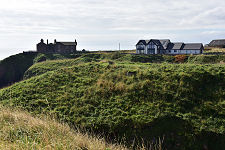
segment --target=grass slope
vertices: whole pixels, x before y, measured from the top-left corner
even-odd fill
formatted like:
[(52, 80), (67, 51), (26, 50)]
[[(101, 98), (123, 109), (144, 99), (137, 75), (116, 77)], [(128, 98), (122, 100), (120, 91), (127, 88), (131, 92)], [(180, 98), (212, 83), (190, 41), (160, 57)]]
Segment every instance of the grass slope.
[(1, 61), (0, 62), (0, 88), (10, 85), (23, 79), (24, 72), (33, 64), (33, 59), (35, 58), (37, 54), (35, 53), (23, 53), (15, 55), (14, 55), (7, 58)]
[[(26, 52), (19, 54), (11, 56), (1, 61), (0, 62), (0, 88), (7, 86), (8, 86), (23, 79), (24, 74), (30, 66), (36, 63), (51, 60), (55, 60), (70, 59), (79, 58), (80, 62), (84, 62), (99, 61), (104, 59), (115, 60), (119, 62), (130, 62), (153, 63), (160, 63), (165, 62), (172, 63), (179, 62), (204, 64), (205, 63), (224, 63), (225, 57), (225, 55), (210, 55), (184, 56), (184, 60), (180, 61), (176, 59), (176, 56), (162, 55), (139, 55), (129, 54), (128, 55), (126, 51), (121, 51), (121, 53), (117, 52), (112, 52), (108, 53), (104, 52), (94, 53), (85, 53), (79, 52), (72, 54), (46, 54), (31, 52)], [(26, 79), (26, 74), (25, 77)]]
[[(43, 113), (47, 113), (56, 114), (61, 120), (93, 130), (96, 132), (103, 132), (109, 134), (113, 137), (127, 138), (127, 141), (132, 141), (135, 137), (137, 142), (142, 138), (147, 141), (153, 141), (158, 137), (166, 139), (163, 146), (169, 149), (201, 149), (204, 147), (211, 149), (221, 149), (224, 147), (225, 131), (225, 90), (225, 66), (221, 64), (209, 65), (183, 64), (149, 64), (135, 63), (122, 61), (113, 63), (105, 61), (86, 63), (83, 60), (97, 60), (103, 56), (90, 55), (82, 58), (82, 64), (77, 64), (81, 59), (75, 59), (73, 63), (69, 61), (57, 61), (41, 63), (31, 68), (32, 72), (36, 70), (36, 74), (29, 74), (31, 78), (4, 89), (0, 90), (0, 100), (3, 104), (23, 108), (36, 114)], [(126, 57), (136, 57), (132, 55), (126, 55)], [(120, 56), (115, 59), (122, 59)], [(56, 66), (51, 69), (55, 64)]]
[(0, 62), (0, 88), (5, 87), (3, 86), (8, 86), (14, 83), (22, 80), (25, 72), (31, 66), (36, 63), (49, 60), (67, 59), (76, 58), (78, 57), (82, 54), (44, 54), (33, 52), (26, 52), (14, 55), (13, 55), (1, 61)]
[(49, 149), (68, 150), (96, 150), (94, 149), (103, 150), (124, 150), (128, 149), (125, 146), (113, 144), (108, 144), (105, 140), (101, 138), (88, 135), (72, 129), (66, 124), (59, 123), (55, 120), (45, 116), (39, 117), (32, 117), (29, 113), (22, 111), (14, 110), (0, 106), (0, 148), (5, 150), (10, 149), (24, 150), (37, 149), (46, 149), (51, 150)]
[[(141, 55), (123, 54), (119, 53), (115, 52), (117, 53), (100, 53), (84, 54), (79, 57), (75, 59), (62, 60), (48, 61), (40, 63), (37, 63), (30, 67), (24, 74), (24, 79), (27, 79), (33, 76), (40, 75), (44, 73), (62, 68), (89, 62), (99, 62), (103, 61), (114, 62), (118, 64), (135, 64), (140, 63), (138, 64), (149, 63), (180, 63), (179, 60), (176, 60), (175, 56), (161, 55)], [(222, 64), (225, 60), (225, 55), (203, 55), (185, 56), (184, 54), (184, 62), (182, 63), (195, 64), (218, 64), (218, 63)], [(43, 54), (39, 55), (42, 56)]]

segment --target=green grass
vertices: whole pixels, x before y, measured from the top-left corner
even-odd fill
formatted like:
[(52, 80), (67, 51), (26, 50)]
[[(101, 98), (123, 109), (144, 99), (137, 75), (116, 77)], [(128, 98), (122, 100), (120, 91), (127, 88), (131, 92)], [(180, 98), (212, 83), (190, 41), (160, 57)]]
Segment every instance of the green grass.
[(143, 143), (142, 139), (146, 142), (154, 142), (158, 137), (165, 139), (163, 146), (168, 149), (202, 149), (204, 145), (210, 149), (221, 149), (224, 147), (225, 131), (225, 74), (224, 55), (186, 55), (184, 62), (179, 64), (174, 56), (162, 55), (143, 55), (123, 54), (115, 52), (113, 53), (97, 53), (61, 55), (57, 54), (24, 53), (12, 56), (0, 62), (0, 77), (1, 85), (7, 85), (24, 79), (24, 81), (19, 82), (7, 88), (0, 90), (0, 102), (5, 105), (11, 106), (24, 109), (36, 115), (44, 113), (56, 115), (62, 121), (93, 131), (97, 134), (105, 133), (110, 140), (115, 139), (122, 140), (126, 137), (127, 145), (133, 143), (138, 144)]
[[(137, 64), (144, 65), (147, 63), (177, 63), (174, 56), (164, 55), (141, 55), (123, 54), (117, 52), (113, 53), (98, 53), (84, 54), (79, 57), (75, 59), (71, 59), (63, 60), (58, 59), (54, 61), (47, 61), (43, 63), (37, 63), (32, 66), (26, 71), (24, 75), (24, 80), (33, 76), (42, 74), (48, 71), (51, 71), (70, 66), (89, 62), (99, 62), (103, 61), (108, 62), (114, 62), (118, 64)], [(225, 61), (225, 55), (192, 55), (188, 56), (185, 56), (188, 58), (186, 58), (184, 63), (193, 64), (223, 64), (221, 63)], [(45, 54), (40, 54), (43, 55)]]
[(33, 60), (36, 56), (38, 54), (34, 53), (23, 53), (15, 55), (9, 57), (5, 59), (0, 62), (0, 88), (10, 85), (23, 79), (24, 72), (33, 64)]
[[(45, 61), (54, 60), (74, 59), (77, 58), (77, 62), (75, 63), (89, 62), (93, 62), (91, 61), (97, 62), (101, 61), (105, 59), (116, 61), (118, 63), (126, 63), (124, 62), (132, 63), (130, 62), (137, 63), (161, 63), (165, 62), (170, 63), (177, 63), (174, 56), (164, 55), (142, 55), (126, 54), (122, 54), (123, 52), (128, 53), (125, 51), (121, 51), (122, 53), (118, 52), (114, 52), (108, 53), (104, 52), (96, 53), (84, 53), (80, 52), (72, 54), (46, 54), (30, 52), (23, 53), (11, 56), (1, 61), (0, 62), (0, 88), (7, 86), (8, 86), (14, 83), (22, 80), (25, 72), (26, 72), (28, 68), (34, 64)], [(225, 55), (197, 55), (193, 56), (191, 55), (187, 55), (184, 63), (194, 63), (198, 64), (215, 63), (224, 63)], [(27, 75), (25, 75), (25, 78), (27, 78)], [(49, 70), (49, 68), (45, 69)], [(36, 74), (36, 72), (32, 73)], [(28, 76), (29, 78), (29, 74), (28, 72)]]
[(0, 148), (5, 150), (9, 149), (24, 150), (39, 149), (39, 150), (43, 149), (53, 150), (57, 149), (58, 150), (82, 150), (86, 149), (91, 150), (129, 150), (125, 146), (117, 144), (111, 144), (106, 142), (104, 138), (99, 137), (86, 133), (80, 132), (79, 130), (75, 130), (71, 128), (65, 123), (60, 123), (51, 117), (42, 115), (44, 116), (39, 117), (33, 116), (26, 112), (18, 110), (7, 108), (0, 106)]
[[(123, 61), (126, 56), (135, 60), (142, 56), (114, 54), (117, 56), (97, 54), (91, 54), (72, 60), (66, 60), (50, 61), (39, 63), (31, 67), (26, 74), (27, 80), (17, 83), (10, 87), (0, 90), (0, 100), (4, 105), (8, 105), (25, 109), (35, 114), (46, 113), (54, 114), (60, 119), (74, 125), (93, 130), (97, 133), (106, 133), (109, 137), (123, 139), (124, 135), (128, 143), (132, 143), (134, 138), (136, 138), (136, 143), (142, 142), (141, 138), (147, 141), (154, 141), (154, 139), (160, 137), (165, 139), (163, 146), (169, 149), (200, 149), (205, 145), (210, 149), (221, 149), (224, 147), (225, 129), (225, 90), (225, 66), (221, 64), (202, 65), (198, 64), (174, 64), (164, 63), (160, 64), (154, 63), (133, 63), (136, 61)], [(102, 59), (108, 59), (103, 62)]]

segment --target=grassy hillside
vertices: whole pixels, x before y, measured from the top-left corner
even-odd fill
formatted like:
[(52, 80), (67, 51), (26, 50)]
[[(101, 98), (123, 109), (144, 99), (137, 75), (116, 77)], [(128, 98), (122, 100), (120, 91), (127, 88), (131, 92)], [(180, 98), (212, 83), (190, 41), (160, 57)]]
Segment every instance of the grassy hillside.
[(1, 61), (0, 62), (0, 88), (7, 86), (8, 86), (14, 83), (22, 80), (25, 72), (29, 67), (36, 63), (49, 60), (67, 59), (76, 58), (78, 57), (82, 54), (44, 54), (33, 52), (25, 52), (19, 54), (13, 55)]
[(130, 54), (112, 53), (95, 53), (91, 54), (84, 54), (79, 57), (76, 59), (61, 60), (49, 61), (35, 64), (28, 69), (25, 73), (24, 75), (24, 79), (26, 79), (36, 75), (38, 75), (48, 72), (46, 71), (51, 71), (70, 66), (89, 62), (94, 62), (109, 61), (119, 64), (134, 64), (141, 63), (139, 64), (148, 63), (176, 63), (201, 64), (219, 64), (217, 63), (223, 64), (225, 61), (225, 55), (193, 55), (187, 56), (183, 55), (181, 59), (177, 58), (175, 57), (177, 56), (159, 55), (134, 55)]
[(209, 47), (205, 47), (205, 53), (225, 53), (225, 48)]
[[(127, 54), (127, 51), (121, 51), (121, 53), (117, 52), (111, 52), (105, 53), (107, 52), (91, 53), (84, 53), (80, 52), (73, 54), (46, 54), (31, 52), (27, 52), (11, 56), (1, 61), (0, 62), (0, 88), (7, 86), (8, 86), (14, 83), (22, 80), (25, 72), (26, 72), (29, 67), (36, 63), (42, 62), (44, 61), (55, 60), (70, 59), (79, 58), (77, 63), (86, 62), (96, 61), (100, 61), (105, 59), (112, 60), (119, 62), (132, 62), (137, 63), (135, 62), (148, 63), (161, 63), (165, 62), (172, 63), (196, 63), (200, 64), (211, 63), (224, 63), (225, 57), (225, 55), (189, 55), (181, 57), (180, 58), (175, 56), (161, 55), (141, 55)], [(26, 79), (26, 74), (25, 77)]]
[[(136, 143), (142, 139), (146, 141), (155, 141), (158, 137), (165, 138), (163, 146), (169, 149), (201, 149), (206, 146), (209, 149), (221, 149), (224, 147), (225, 131), (225, 77), (225, 66), (222, 64), (201, 65), (195, 64), (172, 64), (164, 63), (160, 64), (144, 63), (133, 63), (141, 56), (131, 55), (120, 56), (119, 54), (112, 55), (104, 55), (104, 59), (109, 59), (102, 62), (102, 55), (93, 55), (86, 55), (74, 60), (51, 61), (43, 62), (31, 67), (27, 73), (27, 79), (10, 87), (0, 90), (0, 100), (3, 104), (25, 109), (35, 114), (44, 113), (49, 113), (57, 115), (59, 119), (72, 124), (78, 125), (87, 129), (91, 129), (97, 133), (105, 133), (111, 135), (108, 137), (126, 138), (127, 142), (132, 142), (136, 137)], [(131, 61), (124, 58), (131, 58)]]
[(22, 53), (20, 54), (14, 55), (7, 58), (1, 61), (0, 62), (0, 88), (6, 86), (13, 84), (15, 82), (20, 81), (23, 77), (25, 71), (33, 64), (33, 60), (36, 56), (38, 54), (34, 53)]
[(54, 149), (63, 150), (85, 150), (83, 149), (92, 150), (96, 149), (101, 150), (128, 150), (125, 146), (113, 144), (109, 144), (103, 139), (99, 137), (90, 136), (90, 135), (79, 132), (72, 129), (66, 124), (60, 123), (55, 120), (49, 118), (45, 116), (39, 117), (32, 117), (29, 113), (22, 111), (14, 110), (0, 106), (0, 148), (5, 150), (10, 149), (24, 150), (37, 149), (41, 149), (56, 150)]

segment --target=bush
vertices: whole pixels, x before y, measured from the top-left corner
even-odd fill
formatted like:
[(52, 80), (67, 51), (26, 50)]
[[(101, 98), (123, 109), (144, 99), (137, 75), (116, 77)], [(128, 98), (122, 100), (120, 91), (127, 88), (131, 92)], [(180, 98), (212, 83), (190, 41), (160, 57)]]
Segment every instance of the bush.
[(187, 60), (187, 56), (185, 55), (176, 55), (175, 58), (175, 62), (179, 63), (183, 63)]

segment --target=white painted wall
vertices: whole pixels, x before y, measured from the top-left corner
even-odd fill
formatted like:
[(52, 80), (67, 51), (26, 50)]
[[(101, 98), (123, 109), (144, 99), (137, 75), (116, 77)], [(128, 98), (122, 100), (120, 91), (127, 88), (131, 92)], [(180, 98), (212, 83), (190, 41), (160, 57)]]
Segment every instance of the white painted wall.
[(173, 55), (178, 54), (200, 54), (201, 51), (199, 50), (167, 50), (166, 49), (165, 54), (175, 54)]

